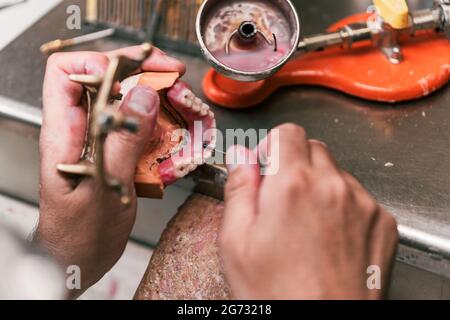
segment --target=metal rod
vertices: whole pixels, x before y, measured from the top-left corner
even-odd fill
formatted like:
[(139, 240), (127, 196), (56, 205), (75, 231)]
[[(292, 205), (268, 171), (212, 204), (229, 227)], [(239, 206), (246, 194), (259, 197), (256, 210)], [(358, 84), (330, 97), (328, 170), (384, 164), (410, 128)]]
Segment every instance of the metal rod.
[(1, 10), (12, 7), (17, 5), (22, 4), (28, 1), (29, 0), (12, 0), (9, 2), (7, 2), (0, 5), (0, 10)]
[(147, 41), (152, 42), (153, 42), (154, 39), (161, 22), (162, 14), (166, 9), (166, 1), (164, 0), (157, 0), (153, 1), (156, 2), (153, 7), (153, 10), (150, 17), (148, 22), (147, 33)]
[[(355, 43), (370, 40), (374, 40), (383, 30), (379, 30), (375, 28), (368, 23), (357, 25), (348, 25), (336, 32), (319, 34), (304, 38), (299, 44), (298, 51), (305, 52), (317, 51), (336, 46), (346, 46), (350, 48)], [(425, 10), (421, 10), (411, 13), (410, 18), (410, 23), (408, 27), (397, 32), (402, 33), (408, 33), (415, 34), (415, 32), (422, 30), (435, 30), (444, 31), (443, 23), (448, 28), (449, 21), (446, 21), (441, 9), (427, 9)]]
[(73, 46), (79, 44), (91, 42), (111, 36), (115, 33), (115, 28), (111, 28), (97, 32), (88, 34), (77, 37), (71, 39), (61, 40), (60, 39), (48, 42), (42, 45), (40, 49), (41, 53), (47, 53), (59, 50), (66, 47)]

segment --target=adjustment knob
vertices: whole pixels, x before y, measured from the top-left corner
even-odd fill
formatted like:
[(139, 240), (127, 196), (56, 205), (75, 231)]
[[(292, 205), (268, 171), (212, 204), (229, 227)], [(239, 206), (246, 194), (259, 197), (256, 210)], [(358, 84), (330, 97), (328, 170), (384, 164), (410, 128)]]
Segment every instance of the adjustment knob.
[(385, 22), (395, 29), (406, 29), (409, 25), (409, 9), (406, 0), (374, 0), (374, 4), (378, 10), (379, 13)]

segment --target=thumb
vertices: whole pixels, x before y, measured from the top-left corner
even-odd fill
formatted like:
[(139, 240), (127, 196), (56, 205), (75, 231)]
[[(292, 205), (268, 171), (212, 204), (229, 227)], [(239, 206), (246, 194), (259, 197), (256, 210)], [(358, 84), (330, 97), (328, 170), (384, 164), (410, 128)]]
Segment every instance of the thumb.
[(244, 235), (253, 222), (257, 212), (257, 201), (260, 182), (260, 169), (255, 154), (243, 146), (236, 145), (231, 147), (227, 153), (227, 165), (229, 173), (227, 184), (225, 190), (225, 212), (224, 223), (222, 233), (225, 241), (235, 238), (235, 234)]
[(132, 117), (138, 121), (139, 126), (139, 130), (137, 134), (124, 131), (114, 132), (109, 135), (105, 143), (105, 164), (107, 172), (113, 173), (115, 177), (124, 183), (133, 183), (138, 162), (146, 146), (152, 139), (156, 126), (160, 105), (159, 95), (154, 90), (149, 87), (143, 86), (137, 86), (128, 93), (123, 102), (120, 109), (124, 116)]

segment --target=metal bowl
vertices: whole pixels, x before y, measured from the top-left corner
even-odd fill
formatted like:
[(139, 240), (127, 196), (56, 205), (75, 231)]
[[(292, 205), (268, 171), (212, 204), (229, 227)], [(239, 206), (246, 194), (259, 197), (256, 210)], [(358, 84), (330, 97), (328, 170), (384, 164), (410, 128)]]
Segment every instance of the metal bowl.
[[(293, 55), (297, 50), (301, 33), (301, 25), (299, 17), (295, 8), (291, 1), (287, 0), (235, 0), (231, 1), (217, 0), (205, 0), (198, 13), (196, 24), (197, 37), (203, 54), (209, 63), (219, 72), (232, 79), (249, 82), (261, 80), (269, 77), (279, 70)], [(240, 61), (251, 66), (242, 67), (239, 63), (229, 61)], [(274, 53), (273, 57), (266, 54), (273, 48)], [(255, 29), (251, 30), (253, 24)]]

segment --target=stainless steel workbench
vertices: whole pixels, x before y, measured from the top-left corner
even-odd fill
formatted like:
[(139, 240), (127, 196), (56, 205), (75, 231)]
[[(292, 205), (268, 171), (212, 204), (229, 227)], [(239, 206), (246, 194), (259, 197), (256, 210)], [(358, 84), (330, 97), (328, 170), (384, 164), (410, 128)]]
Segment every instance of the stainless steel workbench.
[[(213, 107), (218, 119), (218, 129), (235, 128), (261, 128), (268, 129), (285, 122), (295, 122), (305, 127), (310, 137), (325, 141), (334, 153), (341, 166), (358, 177), (383, 206), (389, 209), (398, 220), (402, 244), (399, 251), (398, 260), (431, 272), (440, 277), (450, 279), (450, 90), (448, 86), (438, 92), (420, 101), (391, 105), (380, 104), (353, 98), (337, 92), (315, 87), (296, 87), (283, 89), (258, 108), (236, 112)], [(38, 175), (38, 149), (37, 140), (39, 129), (41, 105), (41, 89), (46, 58), (40, 54), (38, 48), (43, 42), (54, 39), (70, 37), (79, 34), (65, 29), (65, 9), (68, 3), (76, 3), (80, 1), (66, 1), (0, 52), (0, 112), (9, 117), (0, 118), (0, 192), (31, 202), (37, 203)], [(320, 32), (328, 25), (345, 16), (366, 9), (370, 1), (295, 0), (300, 11), (305, 34)], [(170, 215), (189, 193), (189, 182), (184, 182), (170, 189), (167, 202), (142, 201), (140, 219), (152, 219), (151, 226), (138, 222), (134, 235), (142, 240), (155, 243)], [(208, 67), (202, 59), (174, 54), (187, 63), (188, 71), (184, 79), (192, 85), (195, 92), (201, 96), (201, 80)], [(122, 39), (107, 39), (77, 49), (108, 50), (132, 43)], [(432, 1), (409, 1), (412, 8), (429, 6)], [(83, 28), (83, 34), (90, 31)]]

